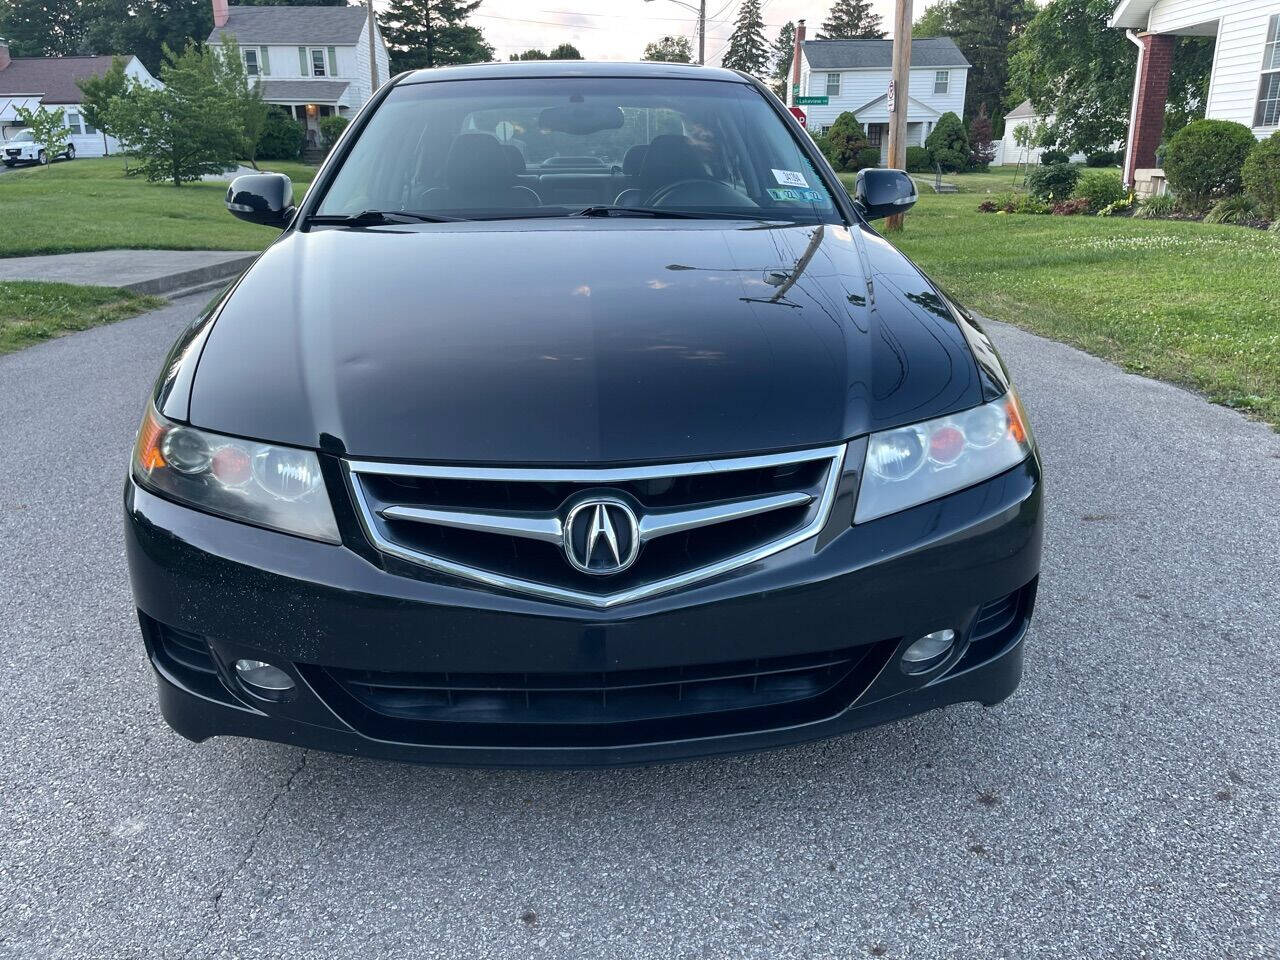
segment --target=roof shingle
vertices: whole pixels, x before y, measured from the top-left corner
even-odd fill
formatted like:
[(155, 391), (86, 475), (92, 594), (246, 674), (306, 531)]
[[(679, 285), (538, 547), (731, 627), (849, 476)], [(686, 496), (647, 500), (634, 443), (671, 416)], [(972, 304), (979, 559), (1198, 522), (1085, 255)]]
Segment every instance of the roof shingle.
[(253, 44), (264, 45), (353, 45), (358, 42), (367, 16), (365, 8), (356, 6), (230, 6), (228, 24), (213, 29), (206, 42), (217, 43), (224, 33), (243, 45)]
[[(806, 40), (803, 45), (803, 53), (812, 69), (891, 69), (893, 41), (889, 40), (867, 39), (844, 40)], [(911, 67), (966, 67), (971, 66), (952, 39), (948, 37), (914, 39), (911, 42)]]
[[(31, 95), (42, 95), (42, 104), (79, 104), (84, 97), (76, 83), (77, 79), (104, 74), (110, 69), (114, 56), (98, 56), (25, 58), (13, 58), (8, 66), (0, 72), (0, 95), (26, 94)], [(133, 56), (121, 56), (126, 63), (132, 60)]]

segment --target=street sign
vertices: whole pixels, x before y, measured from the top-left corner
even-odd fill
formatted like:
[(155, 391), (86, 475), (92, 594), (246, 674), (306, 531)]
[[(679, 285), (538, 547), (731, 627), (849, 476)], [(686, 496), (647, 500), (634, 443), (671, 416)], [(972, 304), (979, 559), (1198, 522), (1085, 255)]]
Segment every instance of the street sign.
[(793, 101), (798, 105), (828, 105), (829, 101), (828, 96), (796, 96)]
[(889, 114), (893, 113), (895, 106), (895, 85), (892, 79), (889, 82), (887, 96), (887, 110)]

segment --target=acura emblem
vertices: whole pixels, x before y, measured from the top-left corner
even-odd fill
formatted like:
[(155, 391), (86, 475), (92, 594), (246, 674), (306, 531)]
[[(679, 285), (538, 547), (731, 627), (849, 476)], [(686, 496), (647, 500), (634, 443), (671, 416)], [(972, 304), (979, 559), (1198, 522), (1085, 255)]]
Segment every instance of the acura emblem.
[(563, 526), (563, 544), (567, 559), (574, 568), (593, 575), (612, 575), (624, 571), (634, 563), (639, 551), (639, 525), (634, 511), (620, 499), (605, 497), (596, 497), (581, 501), (569, 511)]

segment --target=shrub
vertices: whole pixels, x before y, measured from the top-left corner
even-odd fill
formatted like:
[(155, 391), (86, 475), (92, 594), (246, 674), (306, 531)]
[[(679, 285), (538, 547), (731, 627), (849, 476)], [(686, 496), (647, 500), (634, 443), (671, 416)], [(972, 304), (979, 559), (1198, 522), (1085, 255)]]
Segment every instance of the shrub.
[(911, 172), (925, 172), (931, 170), (931, 164), (928, 150), (920, 146), (908, 146), (906, 152), (906, 169)]
[(969, 140), (962, 121), (954, 112), (947, 112), (940, 117), (934, 129), (926, 139), (926, 146), (933, 162), (941, 165), (944, 170), (950, 172), (958, 172), (966, 169), (969, 161), (970, 151)]
[(1137, 218), (1148, 219), (1160, 219), (1170, 217), (1175, 212), (1175, 201), (1171, 195), (1164, 195), (1145, 197), (1139, 204), (1133, 215)]
[(1069, 161), (1069, 156), (1065, 151), (1055, 148), (1044, 150), (1040, 156), (1040, 165), (1056, 165), (1067, 164)]
[(1245, 191), (1270, 219), (1280, 219), (1280, 130), (1260, 142), (1252, 149), (1242, 168), (1242, 180)]
[(969, 169), (986, 172), (995, 156), (996, 149), (993, 141), (993, 128), (987, 113), (985, 104), (981, 104), (969, 127), (970, 153), (968, 160)]
[(1204, 218), (1205, 223), (1222, 224), (1246, 224), (1262, 218), (1263, 212), (1260, 206), (1249, 196), (1242, 194), (1238, 194), (1218, 201)]
[(1093, 168), (1110, 167), (1116, 166), (1121, 162), (1121, 157), (1119, 151), (1103, 150), (1088, 153), (1086, 156), (1086, 166)]
[(824, 133), (824, 138), (829, 145), (829, 151), (823, 150), (836, 170), (841, 170), (852, 167), (857, 161), (859, 152), (867, 148), (869, 143), (861, 125), (852, 112), (847, 111), (840, 114), (835, 121)]
[(995, 194), (979, 203), (978, 212), (999, 213), (1015, 213), (1032, 215), (1049, 213), (1051, 208), (1046, 204), (1027, 195), (1006, 192), (999, 194)]
[(318, 123), (321, 134), (326, 144), (332, 146), (341, 135), (350, 122), (350, 117), (333, 114), (319, 119)]
[(1119, 175), (1109, 170), (1087, 170), (1081, 174), (1072, 193), (1073, 198), (1087, 200), (1090, 213), (1096, 213), (1105, 207), (1124, 198), (1125, 192)]
[(1070, 197), (1080, 177), (1079, 168), (1074, 165), (1063, 163), (1059, 164), (1042, 165), (1033, 169), (1028, 176), (1027, 183), (1030, 194), (1040, 200), (1065, 199)]
[(858, 151), (855, 158), (853, 166), (855, 170), (860, 170), (879, 166), (881, 159), (881, 154), (879, 149), (875, 147), (867, 147)]
[(1089, 212), (1090, 208), (1090, 204), (1087, 198), (1079, 197), (1058, 202), (1053, 205), (1052, 212), (1056, 215), (1079, 215)]
[(303, 125), (291, 117), (281, 109), (272, 107), (268, 113), (267, 119), (258, 143), (257, 155), (260, 159), (275, 160), (296, 160), (300, 156), (305, 138), (305, 131)]
[(1134, 193), (1128, 193), (1124, 197), (1105, 206), (1097, 212), (1098, 216), (1105, 217), (1118, 215), (1132, 210), (1135, 204), (1136, 199)]
[(1170, 139), (1163, 168), (1170, 186), (1183, 206), (1194, 212), (1202, 211), (1209, 206), (1215, 196), (1238, 192), (1241, 187), (1241, 170), (1246, 159), (1256, 142), (1249, 128), (1236, 122), (1205, 119), (1190, 123)]

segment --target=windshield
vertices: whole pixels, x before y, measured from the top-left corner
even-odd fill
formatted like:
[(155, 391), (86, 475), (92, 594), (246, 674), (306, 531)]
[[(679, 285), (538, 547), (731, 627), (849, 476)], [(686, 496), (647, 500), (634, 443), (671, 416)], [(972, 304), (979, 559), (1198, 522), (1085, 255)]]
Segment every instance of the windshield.
[(470, 218), (561, 216), (591, 208), (596, 215), (639, 208), (679, 215), (839, 223), (838, 211), (828, 191), (780, 118), (754, 87), (734, 82), (635, 78), (531, 78), (412, 83), (395, 88), (364, 129), (317, 209), (320, 216), (349, 216), (368, 211), (388, 211)]
[(12, 137), (12, 142), (34, 142), (34, 136), (31, 130), (21, 130)]

